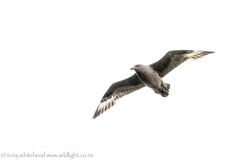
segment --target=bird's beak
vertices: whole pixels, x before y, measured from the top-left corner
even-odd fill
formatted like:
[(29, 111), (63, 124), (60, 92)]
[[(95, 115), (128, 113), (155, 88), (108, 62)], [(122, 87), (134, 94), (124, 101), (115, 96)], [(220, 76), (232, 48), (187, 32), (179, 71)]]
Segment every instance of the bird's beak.
[(134, 70), (136, 68), (133, 67), (129, 70)]

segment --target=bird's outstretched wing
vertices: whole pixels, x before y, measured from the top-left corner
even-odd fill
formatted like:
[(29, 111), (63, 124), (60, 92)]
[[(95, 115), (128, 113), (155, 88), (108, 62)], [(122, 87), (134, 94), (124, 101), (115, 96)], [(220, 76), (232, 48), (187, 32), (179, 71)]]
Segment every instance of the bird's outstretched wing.
[(116, 82), (112, 84), (104, 95), (94, 114), (93, 119), (95, 118), (108, 109), (114, 105), (115, 105), (117, 99), (118, 99), (124, 96), (141, 88), (145, 86), (138, 78), (135, 73), (134, 75), (128, 78), (121, 81)]
[(175, 50), (167, 52), (159, 61), (158, 61), (150, 65), (160, 76), (161, 77), (163, 77), (175, 68), (188, 59), (192, 59), (194, 60), (202, 57), (209, 54), (214, 53), (214, 52), (209, 51), (191, 50)]

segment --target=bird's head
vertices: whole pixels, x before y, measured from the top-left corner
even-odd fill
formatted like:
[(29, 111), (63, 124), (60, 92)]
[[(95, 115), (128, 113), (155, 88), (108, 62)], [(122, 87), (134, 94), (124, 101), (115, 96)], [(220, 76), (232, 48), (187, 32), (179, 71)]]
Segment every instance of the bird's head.
[(148, 74), (145, 73), (147, 73), (149, 69), (148, 66), (139, 64), (135, 65), (133, 65), (135, 66), (131, 68), (132, 71), (133, 69), (141, 80), (144, 80), (146, 76), (147, 78)]
[(135, 66), (130, 69), (133, 70), (137, 71), (144, 67), (144, 65), (138, 64), (137, 65), (133, 65)]

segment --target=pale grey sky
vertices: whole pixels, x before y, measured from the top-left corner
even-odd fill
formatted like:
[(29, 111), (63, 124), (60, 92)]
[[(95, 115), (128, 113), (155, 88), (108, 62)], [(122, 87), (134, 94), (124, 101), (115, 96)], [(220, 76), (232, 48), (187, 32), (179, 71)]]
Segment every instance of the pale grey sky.
[[(2, 153), (11, 153), (34, 152), (39, 154), (44, 152), (51, 153), (73, 152), (81, 154), (94, 154), (94, 159), (149, 159), (180, 160), (225, 159), (238, 160), (240, 156), (240, 106), (238, 96), (240, 75), (239, 64), (240, 20), (239, 2), (231, 0), (227, 1), (195, 1), (185, 0), (180, 2), (176, 0), (164, 1), (140, 1), (134, 0), (118, 1), (114, 0), (94, 1), (76, 1), (49, 0), (45, 1), (0, 1), (0, 129), (0, 147)], [(160, 59), (167, 51), (177, 49), (207, 50), (217, 52), (195, 61), (189, 60), (167, 75), (163, 80), (171, 84), (170, 95), (165, 99), (148, 88), (144, 88), (118, 100), (115, 106), (92, 121), (94, 112), (103, 95), (112, 83), (126, 78), (135, 73), (129, 69), (136, 64), (150, 64)]]

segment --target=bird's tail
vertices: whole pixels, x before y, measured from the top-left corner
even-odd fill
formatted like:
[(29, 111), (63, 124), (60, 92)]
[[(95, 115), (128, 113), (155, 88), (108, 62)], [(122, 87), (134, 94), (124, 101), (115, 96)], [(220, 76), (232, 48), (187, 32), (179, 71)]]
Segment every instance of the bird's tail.
[(160, 93), (163, 97), (167, 97), (169, 95), (170, 85), (170, 84), (163, 82), (162, 86), (161, 87)]

